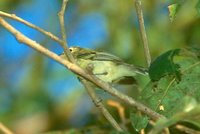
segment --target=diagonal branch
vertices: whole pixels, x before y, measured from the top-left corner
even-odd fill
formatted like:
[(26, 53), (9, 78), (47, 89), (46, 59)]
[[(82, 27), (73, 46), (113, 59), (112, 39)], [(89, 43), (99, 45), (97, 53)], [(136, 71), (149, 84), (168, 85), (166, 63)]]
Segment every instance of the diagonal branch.
[(7, 128), (4, 124), (0, 122), (0, 130), (5, 134), (14, 134), (12, 131)]
[(175, 128), (182, 132), (186, 134), (200, 134), (200, 131), (198, 130), (193, 129), (183, 125), (182, 125), (179, 124), (175, 126)]
[(9, 18), (15, 20), (24, 24), (40, 32), (48, 37), (49, 37), (55, 41), (59, 43), (60, 43), (64, 42), (61, 40), (56, 36), (50, 32), (46, 31), (43, 29), (25, 20), (19, 17), (14, 14), (11, 14), (0, 11), (0, 16)]
[(85, 78), (86, 80), (90, 81), (99, 87), (105, 90), (105, 91), (118, 98), (130, 105), (136, 108), (140, 111), (147, 115), (154, 120), (158, 120), (160, 118), (165, 118), (164, 116), (154, 111), (141, 103), (126, 95), (120, 92), (108, 84), (94, 76), (87, 73), (81, 68), (75, 64), (72, 63), (62, 58), (56, 54), (45, 48), (38, 43), (32, 40), (21, 33), (13, 27), (2, 18), (0, 16), (0, 24), (16, 37), (17, 40), (21, 43), (25, 44), (30, 47), (34, 49), (52, 59), (63, 65), (73, 72), (81, 77)]
[(93, 91), (96, 89), (93, 89), (91, 83), (90, 83), (83, 79), (80, 79), (88, 93), (91, 98), (92, 98), (93, 102), (96, 106), (97, 107), (98, 107), (101, 112), (110, 123), (116, 130), (122, 132), (123, 130), (119, 125), (108, 111), (104, 106), (101, 101), (101, 100), (102, 99), (97, 97), (95, 92)]

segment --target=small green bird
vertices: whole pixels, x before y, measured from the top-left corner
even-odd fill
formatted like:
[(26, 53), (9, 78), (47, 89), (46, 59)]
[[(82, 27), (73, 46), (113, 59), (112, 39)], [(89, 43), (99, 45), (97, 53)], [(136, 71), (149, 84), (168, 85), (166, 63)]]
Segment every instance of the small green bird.
[[(137, 67), (131, 64), (128, 64), (123, 61), (123, 60), (116, 56), (105, 52), (95, 51), (90, 49), (78, 47), (76, 46), (74, 47), (70, 47), (69, 49), (75, 59), (77, 64), (84, 69), (86, 69), (89, 67), (93, 68), (91, 70), (91, 71), (95, 76), (104, 81), (109, 83), (126, 84), (126, 85), (133, 84), (135, 83), (134, 75), (135, 77), (137, 74), (146, 75), (148, 74), (147, 69), (141, 67)], [(65, 54), (64, 53), (60, 55), (61, 57), (66, 58)]]

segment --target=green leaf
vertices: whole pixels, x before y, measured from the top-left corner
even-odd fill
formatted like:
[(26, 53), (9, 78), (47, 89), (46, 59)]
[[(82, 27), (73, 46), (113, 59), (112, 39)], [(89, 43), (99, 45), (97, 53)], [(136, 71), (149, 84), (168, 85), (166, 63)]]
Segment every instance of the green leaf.
[(133, 128), (134, 127), (136, 131), (140, 131), (141, 129), (146, 128), (146, 127), (148, 123), (148, 121), (149, 121), (147, 116), (143, 116), (135, 113), (131, 113), (130, 117)]
[(180, 8), (180, 4), (176, 3), (174, 4), (172, 4), (168, 6), (169, 15), (171, 23), (173, 21), (174, 21), (175, 18), (179, 8)]
[(163, 77), (164, 76), (168, 75), (172, 75), (176, 76), (177, 79), (180, 80), (180, 76), (179, 65), (174, 63), (173, 59), (174, 57), (175, 56), (179, 54), (180, 50), (181, 49), (174, 49), (176, 50), (171, 50), (163, 54), (157, 58), (156, 59), (151, 65), (149, 69), (149, 75), (152, 81), (156, 81)]
[[(182, 111), (177, 113), (169, 119), (161, 119), (159, 120), (151, 131), (150, 134), (157, 134), (161, 133), (161, 132), (164, 128), (169, 127), (172, 125), (176, 124), (178, 122), (182, 121), (190, 123), (196, 125), (198, 127), (200, 127), (200, 115), (199, 117), (200, 109), (200, 105), (196, 105), (196, 107), (194, 107), (195, 104), (189, 104), (188, 107), (192, 107), (190, 106), (192, 105), (193, 108), (191, 108), (188, 110), (187, 108)], [(194, 102), (193, 98), (191, 101), (193, 101), (190, 103), (194, 103)]]
[[(150, 73), (158, 73), (156, 74), (151, 74), (156, 76), (156, 78), (163, 77), (159, 79), (159, 80), (155, 82), (151, 82), (145, 87), (141, 93), (140, 98), (140, 100), (144, 102), (143, 103), (151, 108), (157, 112), (167, 117), (171, 117), (179, 111), (180, 111), (179, 107), (184, 105), (182, 104), (188, 102), (183, 100), (183, 98), (191, 96), (198, 102), (200, 102), (200, 80), (199, 82), (200, 74), (200, 62), (198, 56), (200, 52), (199, 51), (195, 51), (195, 52), (183, 49), (181, 50), (175, 50), (177, 51), (172, 50), (160, 56), (156, 59), (160, 62), (154, 64), (155, 66), (151, 68)], [(177, 76), (173, 77), (178, 70), (178, 76), (180, 80), (176, 81)], [(167, 67), (172, 69), (167, 70), (165, 67), (166, 62), (171, 65), (166, 65)], [(164, 70), (159, 70), (159, 67), (160, 65), (160, 68), (164, 68)], [(172, 75), (168, 75), (166, 74), (170, 74), (170, 70)], [(158, 76), (160, 72), (162, 75)]]

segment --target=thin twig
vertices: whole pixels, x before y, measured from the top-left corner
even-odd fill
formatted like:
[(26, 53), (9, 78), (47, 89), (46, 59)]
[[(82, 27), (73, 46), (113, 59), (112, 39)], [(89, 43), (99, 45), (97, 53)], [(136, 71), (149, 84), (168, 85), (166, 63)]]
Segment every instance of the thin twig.
[(67, 41), (66, 37), (67, 39), (65, 28), (64, 19), (64, 15), (66, 7), (68, 0), (63, 0), (61, 9), (59, 13), (58, 13), (60, 25), (61, 33), (63, 42), (61, 44), (64, 49), (64, 52), (66, 56), (71, 62), (75, 63), (75, 61), (71, 53), (70, 52), (69, 48), (68, 47)]
[(62, 58), (56, 54), (43, 47), (43, 46), (27, 37), (17, 30), (3, 19), (3, 18), (0, 17), (0, 24), (16, 37), (17, 40), (21, 43), (25, 44), (52, 59), (63, 65), (76, 74), (90, 81), (99, 87), (103, 89), (107, 92), (117, 97), (128, 104), (132, 106), (137, 108), (140, 111), (147, 115), (154, 120), (158, 120), (160, 118), (165, 118), (164, 116), (154, 111), (141, 103), (126, 95), (120, 92), (107, 83), (99, 79), (93, 75), (87, 73), (81, 68), (75, 64), (72, 63)]
[(118, 111), (119, 116), (121, 120), (123, 126), (125, 129), (126, 120), (125, 113), (125, 109), (124, 108), (119, 102), (111, 100), (108, 100), (107, 103), (109, 106), (115, 107)]
[(12, 131), (7, 128), (4, 124), (0, 122), (0, 130), (5, 134), (14, 134)]
[(139, 23), (140, 31), (143, 43), (144, 51), (145, 56), (148, 67), (150, 66), (151, 62), (151, 57), (149, 49), (148, 41), (145, 28), (144, 22), (142, 9), (141, 0), (135, 0), (136, 11), (137, 13)]
[[(112, 116), (100, 101), (99, 100), (98, 102), (99, 98), (98, 99), (94, 90), (93, 91), (91, 84), (85, 80), (81, 78), (78, 78), (82, 81), (81, 82), (84, 86), (86, 90), (96, 106), (97, 106), (105, 117), (116, 130), (122, 132), (123, 130), (121, 128)], [(64, 15), (66, 7), (68, 0), (63, 0), (62, 6), (60, 12), (58, 13), (59, 17), (60, 25), (61, 29), (62, 39), (63, 40), (62, 44), (61, 44), (64, 49), (64, 52), (65, 54), (72, 63), (76, 64), (76, 62), (73, 56), (70, 52), (68, 48), (66, 37), (66, 34), (64, 22)]]
[(195, 130), (179, 124), (174, 127), (179, 130), (180, 130), (180, 131), (185, 133), (188, 134), (200, 134), (200, 131)]
[(93, 89), (91, 83), (90, 83), (83, 79), (80, 79), (83, 84), (89, 95), (92, 99), (94, 103), (99, 109), (103, 114), (105, 117), (116, 130), (122, 132), (123, 130), (119, 125), (108, 111), (104, 106), (101, 101), (102, 101), (100, 97), (99, 99), (96, 95), (95, 91), (94, 90), (96, 89)]
[(55, 41), (59, 43), (62, 43), (62, 40), (61, 40), (56, 36), (50, 32), (46, 31), (43, 29), (25, 20), (19, 17), (14, 14), (11, 14), (0, 11), (0, 16), (9, 18), (15, 20), (24, 24), (40, 32), (48, 37), (49, 37)]

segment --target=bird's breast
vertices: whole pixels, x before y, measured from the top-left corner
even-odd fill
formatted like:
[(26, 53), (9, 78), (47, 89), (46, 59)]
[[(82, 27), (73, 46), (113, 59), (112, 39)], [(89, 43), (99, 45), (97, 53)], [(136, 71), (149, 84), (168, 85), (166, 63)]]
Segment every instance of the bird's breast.
[(89, 64), (92, 65), (93, 69), (92, 68), (92, 73), (98, 77), (100, 79), (106, 82), (112, 83), (115, 80), (125, 76), (132, 76), (136, 75), (129, 70), (131, 69), (126, 68), (126, 66), (118, 64), (113, 63), (115, 62), (109, 61), (105, 61), (89, 60), (82, 59), (78, 61), (78, 63), (82, 68), (86, 69)]

